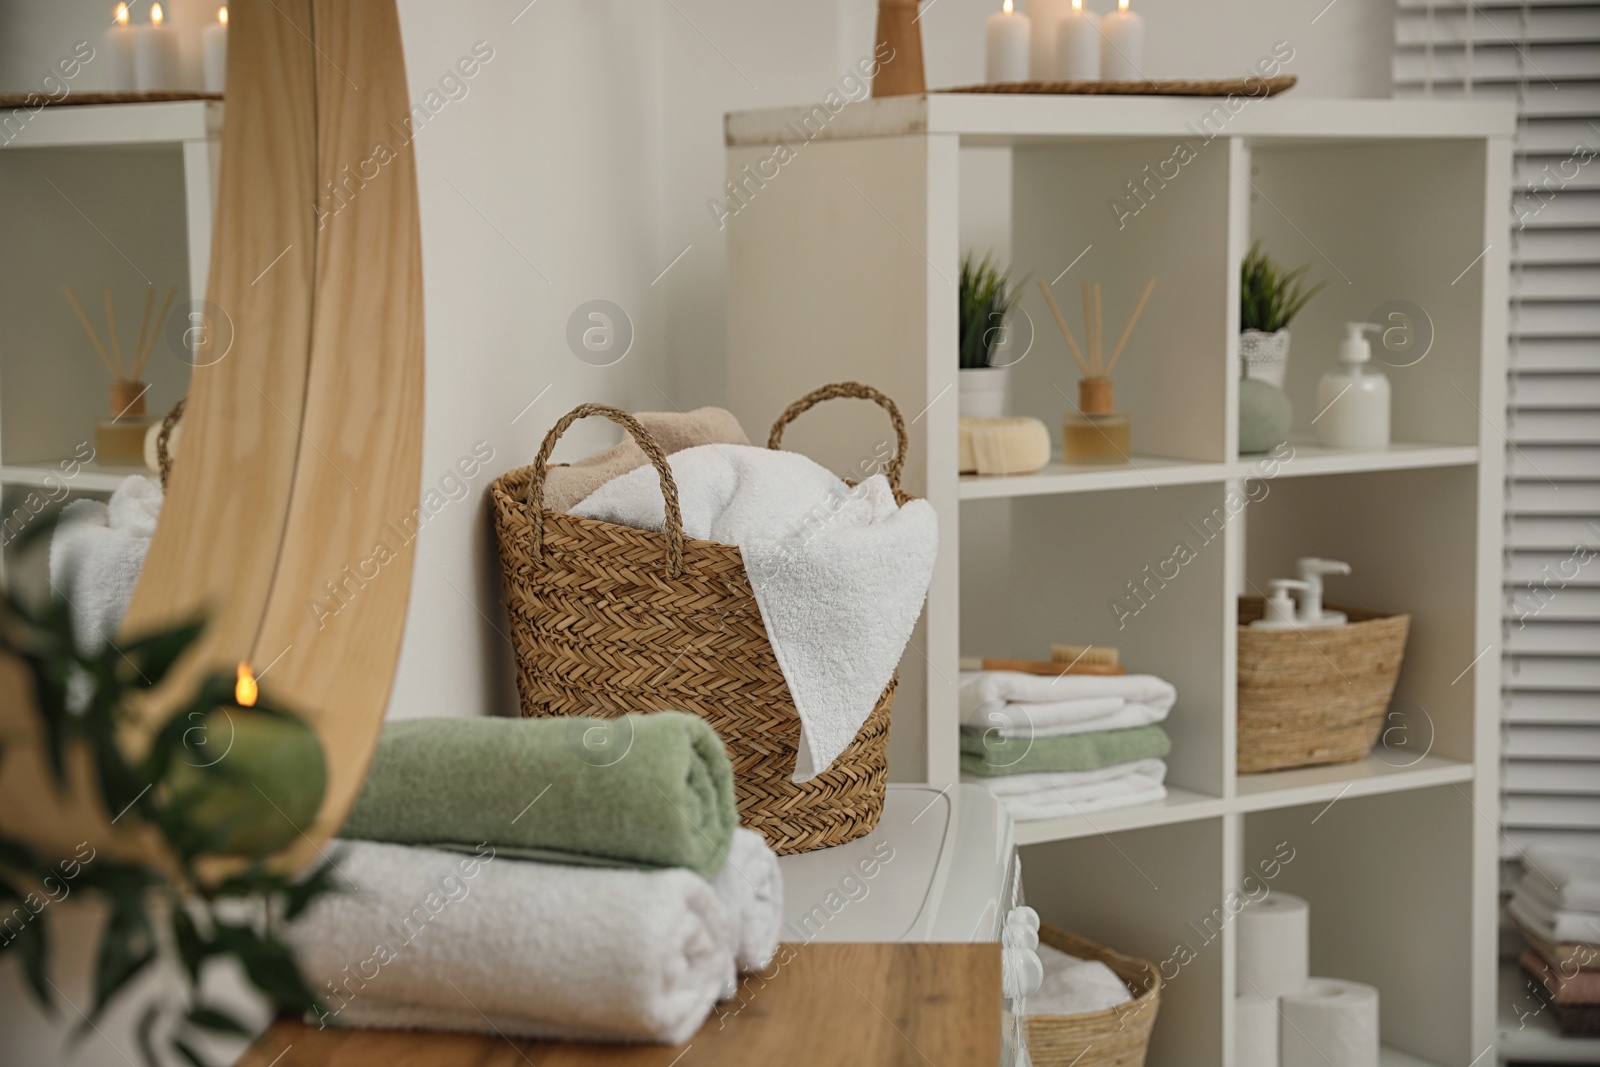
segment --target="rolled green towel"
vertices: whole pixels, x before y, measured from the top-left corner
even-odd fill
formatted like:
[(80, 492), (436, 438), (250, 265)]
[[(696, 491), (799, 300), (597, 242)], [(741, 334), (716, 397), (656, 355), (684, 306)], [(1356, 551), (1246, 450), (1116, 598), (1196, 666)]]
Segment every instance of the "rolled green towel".
[(960, 741), (962, 771), (973, 775), (988, 776), (1049, 772), (1083, 772), (1148, 758), (1165, 758), (1171, 750), (1170, 739), (1160, 726), (1149, 725), (1141, 727), (1045, 737), (1002, 737), (996, 733), (962, 729)]
[(710, 879), (721, 867), (738, 821), (731, 764), (720, 738), (704, 720), (682, 712), (656, 712), (604, 720), (588, 718), (454, 718), (398, 720), (386, 724), (360, 796), (340, 833), (343, 837), (473, 851), (485, 841), (503, 856), (576, 864), (631, 867), (685, 867)]

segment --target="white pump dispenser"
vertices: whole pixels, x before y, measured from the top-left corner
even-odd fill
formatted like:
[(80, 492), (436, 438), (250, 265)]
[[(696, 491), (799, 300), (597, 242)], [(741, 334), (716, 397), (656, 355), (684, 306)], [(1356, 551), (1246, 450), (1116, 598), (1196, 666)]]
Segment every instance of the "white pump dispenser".
[(1323, 607), (1323, 575), (1347, 575), (1352, 572), (1349, 563), (1313, 557), (1304, 557), (1298, 560), (1298, 566), (1305, 589), (1301, 601), (1298, 621), (1300, 626), (1321, 626), (1342, 625), (1348, 621), (1345, 613), (1325, 611)]
[(1382, 327), (1374, 324), (1353, 322), (1345, 324), (1346, 335), (1340, 347), (1339, 365), (1324, 375), (1318, 385), (1316, 401), (1319, 411), (1313, 420), (1320, 444), (1325, 447), (1347, 449), (1385, 449), (1390, 443), (1390, 384), (1382, 372), (1370, 367), (1371, 349), (1364, 335), (1369, 331), (1381, 331)]
[(1274, 579), (1269, 583), (1274, 593), (1266, 600), (1264, 617), (1251, 623), (1252, 628), (1279, 629), (1295, 628), (1300, 625), (1296, 616), (1295, 601), (1290, 594), (1291, 590), (1306, 591), (1309, 587), (1307, 582), (1295, 579)]

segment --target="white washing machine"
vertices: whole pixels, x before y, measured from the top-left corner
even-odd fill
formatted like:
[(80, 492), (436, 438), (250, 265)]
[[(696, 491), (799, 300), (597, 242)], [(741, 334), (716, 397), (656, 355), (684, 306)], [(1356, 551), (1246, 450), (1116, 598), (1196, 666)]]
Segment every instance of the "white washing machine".
[(873, 832), (843, 845), (778, 859), (784, 878), (785, 941), (872, 942), (905, 941), (932, 942), (1002, 941), (1006, 986), (1003, 1064), (1026, 1064), (1020, 1027), (1012, 1016), (1012, 996), (1025, 996), (1036, 990), (1042, 973), (1036, 954), (1038, 919), (1023, 903), (1013, 820), (991, 793), (974, 785), (890, 784), (881, 820)]

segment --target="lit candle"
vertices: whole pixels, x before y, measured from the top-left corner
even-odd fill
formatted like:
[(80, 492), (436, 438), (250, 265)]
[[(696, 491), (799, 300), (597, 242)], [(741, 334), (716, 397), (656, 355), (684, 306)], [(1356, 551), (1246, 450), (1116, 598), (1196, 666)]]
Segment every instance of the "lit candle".
[(1141, 16), (1129, 9), (1129, 0), (1119, 0), (1119, 10), (1105, 15), (1100, 24), (1102, 41), (1101, 62), (1101, 76), (1107, 80), (1146, 80), (1141, 68), (1143, 63), (1143, 24)]
[(1056, 78), (1056, 28), (1064, 16), (1066, 7), (1065, 0), (1025, 0), (1025, 10), (1030, 23), (1030, 58), (1029, 62), (1030, 78), (1035, 81), (1050, 81)]
[(126, 3), (120, 3), (116, 5), (114, 21), (111, 27), (105, 31), (102, 41), (105, 75), (104, 88), (109, 91), (132, 91), (136, 85), (135, 62), (135, 44), (137, 33), (129, 23), (129, 11)]
[(1056, 66), (1054, 79), (1064, 81), (1098, 81), (1101, 75), (1101, 43), (1099, 17), (1083, 8), (1083, 0), (1072, 0), (1072, 7), (1061, 20), (1058, 27), (1055, 52)]
[(1014, 12), (1012, 0), (1004, 0), (1002, 11), (990, 16), (986, 24), (986, 82), (991, 83), (1018, 82), (1028, 79), (1030, 38), (1030, 21), (1027, 16)]
[(225, 88), (228, 32), (228, 8), (224, 6), (219, 8), (216, 23), (205, 28), (202, 34), (205, 91), (220, 94)]
[(181, 89), (183, 83), (180, 40), (176, 29), (166, 24), (160, 3), (152, 4), (150, 25), (138, 29), (135, 52), (136, 88), (143, 92)]

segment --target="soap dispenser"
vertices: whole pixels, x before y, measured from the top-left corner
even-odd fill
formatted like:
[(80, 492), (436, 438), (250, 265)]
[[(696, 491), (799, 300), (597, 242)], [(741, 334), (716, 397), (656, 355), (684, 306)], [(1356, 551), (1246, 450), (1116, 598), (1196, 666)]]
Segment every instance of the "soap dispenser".
[(1319, 383), (1316, 398), (1319, 413), (1314, 419), (1319, 443), (1325, 447), (1344, 449), (1382, 449), (1390, 444), (1390, 385), (1384, 373), (1371, 367), (1371, 348), (1364, 334), (1382, 328), (1373, 323), (1345, 323), (1346, 335), (1341, 345), (1338, 366), (1324, 374)]
[(1323, 575), (1347, 575), (1352, 572), (1349, 563), (1313, 557), (1303, 557), (1297, 561), (1304, 590), (1301, 600), (1298, 622), (1301, 627), (1344, 625), (1348, 618), (1343, 612), (1327, 611), (1323, 608)]
[(1273, 593), (1265, 602), (1265, 616), (1251, 623), (1252, 628), (1269, 629), (1284, 629), (1295, 628), (1300, 625), (1297, 618), (1295, 601), (1290, 594), (1291, 590), (1307, 591), (1309, 587), (1307, 582), (1295, 579), (1274, 579), (1268, 583), (1272, 587)]

